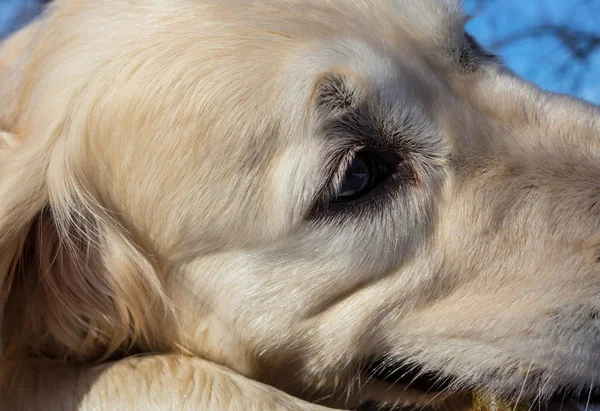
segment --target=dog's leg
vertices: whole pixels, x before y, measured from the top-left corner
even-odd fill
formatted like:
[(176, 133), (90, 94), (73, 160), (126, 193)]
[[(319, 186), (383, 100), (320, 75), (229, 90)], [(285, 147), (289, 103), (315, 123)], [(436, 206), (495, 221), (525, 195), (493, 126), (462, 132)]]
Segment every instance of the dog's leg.
[(24, 371), (23, 365), (19, 366), (18, 378), (11, 377), (11, 381), (5, 381), (5, 389), (0, 395), (0, 410), (98, 410), (102, 409), (129, 410), (247, 410), (267, 411), (272, 410), (305, 410), (324, 411), (329, 409), (302, 401), (274, 388), (244, 377), (216, 364), (201, 359), (172, 355), (157, 355), (155, 356), (133, 357), (113, 363), (100, 365), (93, 368), (54, 368), (44, 365), (40, 371)]

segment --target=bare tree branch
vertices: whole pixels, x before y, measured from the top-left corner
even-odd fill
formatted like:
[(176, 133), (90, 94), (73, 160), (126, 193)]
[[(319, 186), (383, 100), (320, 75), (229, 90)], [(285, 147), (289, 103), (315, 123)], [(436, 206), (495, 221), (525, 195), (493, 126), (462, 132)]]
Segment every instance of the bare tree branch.
[(491, 0), (465, 0), (470, 12), (474, 15), (486, 26), (487, 40), (486, 48), (504, 54), (502, 49), (515, 48), (511, 52), (523, 75), (535, 82), (543, 83), (548, 87), (558, 91), (580, 94), (585, 90), (595, 89), (594, 70), (598, 71), (597, 63), (600, 52), (600, 26), (594, 24), (595, 16), (600, 15), (600, 0), (570, 0), (566, 2), (553, 3), (548, 0), (507, 1)]

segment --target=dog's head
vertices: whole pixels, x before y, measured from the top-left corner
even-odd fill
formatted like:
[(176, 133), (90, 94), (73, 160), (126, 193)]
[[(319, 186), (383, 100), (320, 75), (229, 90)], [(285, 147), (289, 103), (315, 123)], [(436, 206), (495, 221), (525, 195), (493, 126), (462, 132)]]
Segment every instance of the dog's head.
[(427, 376), (445, 382), (447, 390), (479, 387), (510, 396), (547, 398), (565, 390), (589, 390), (600, 367), (600, 110), (582, 102), (542, 91), (513, 75), (464, 32), (464, 16), (451, 0), (287, 1), (72, 1), (58, 1), (37, 24), (16, 36), (15, 44), (28, 43), (2, 73), (3, 140), (0, 153), (0, 314), (4, 358), (49, 357), (71, 362), (91, 362), (136, 352), (177, 350), (199, 355), (306, 398), (340, 406), (398, 401), (405, 394), (387, 389), (389, 381), (417, 385)]

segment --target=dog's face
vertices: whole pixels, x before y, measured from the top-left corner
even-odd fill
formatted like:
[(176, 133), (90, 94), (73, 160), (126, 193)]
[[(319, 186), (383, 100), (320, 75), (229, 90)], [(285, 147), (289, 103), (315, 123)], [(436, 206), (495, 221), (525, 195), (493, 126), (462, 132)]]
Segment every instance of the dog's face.
[(4, 128), (21, 140), (20, 146), (0, 152), (0, 238), (11, 255), (0, 266), (12, 280), (5, 299), (3, 339), (8, 352), (26, 351), (75, 361), (88, 361), (133, 348), (144, 351), (181, 349), (205, 357), (300, 396), (337, 406), (404, 401), (422, 404), (433, 397), (399, 389), (386, 390), (391, 382), (420, 384), (423, 375), (444, 380), (447, 388), (484, 388), (506, 395), (548, 398), (562, 389), (589, 390), (600, 367), (600, 110), (581, 102), (541, 91), (510, 73), (465, 34), (462, 12), (451, 0), (287, 1), (59, 1), (40, 24), (38, 34), (4, 86)]

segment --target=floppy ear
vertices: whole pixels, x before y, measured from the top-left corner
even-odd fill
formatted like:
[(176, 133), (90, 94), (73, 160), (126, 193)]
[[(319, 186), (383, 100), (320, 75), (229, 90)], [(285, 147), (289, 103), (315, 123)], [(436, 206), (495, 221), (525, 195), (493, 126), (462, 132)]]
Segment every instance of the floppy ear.
[[(136, 243), (132, 237), (106, 209), (86, 178), (85, 162), (75, 148), (67, 148), (64, 141), (81, 139), (84, 132), (62, 125), (62, 119), (51, 118), (57, 127), (33, 131), (31, 136), (16, 135), (15, 130), (28, 130), (20, 116), (27, 108), (27, 103), (19, 100), (19, 92), (25, 83), (30, 88), (36, 85), (27, 82), (26, 74), (15, 74), (15, 67), (28, 66), (25, 49), (37, 31), (34, 23), (19, 32), (0, 47), (0, 202), (0, 370), (2, 360), (27, 356), (43, 356), (78, 362), (101, 360), (136, 346), (148, 350), (165, 349), (166, 334), (173, 340), (173, 331), (165, 328), (169, 311), (156, 265)], [(52, 111), (36, 106), (45, 115)]]
[[(61, 151), (29, 143), (0, 150), (0, 328), (5, 359), (42, 356), (77, 362), (102, 360), (135, 346), (148, 350), (164, 349), (163, 337), (173, 331), (166, 332), (167, 302), (156, 268), (123, 228), (95, 201), (92, 194), (81, 189), (70, 173), (62, 174), (54, 169), (48, 157), (61, 158)], [(3, 132), (2, 140), (5, 147), (14, 146), (15, 137)]]
[[(37, 210), (46, 201), (42, 190), (36, 190), (35, 186), (42, 187), (42, 178), (38, 168), (29, 169), (24, 158), (20, 158), (18, 147), (20, 142), (16, 134), (12, 132), (17, 115), (19, 102), (18, 91), (21, 87), (22, 79), (18, 78), (18, 62), (23, 59), (29, 45), (35, 36), (39, 23), (35, 22), (21, 29), (0, 43), (0, 194), (0, 254), (0, 331), (2, 324), (2, 311), (6, 297), (8, 293), (7, 284), (10, 283), (12, 258), (17, 252), (23, 240), (22, 235), (32, 217), (33, 210)], [(0, 354), (2, 351), (2, 334), (0, 334)], [(30, 197), (28, 193), (37, 194)]]

